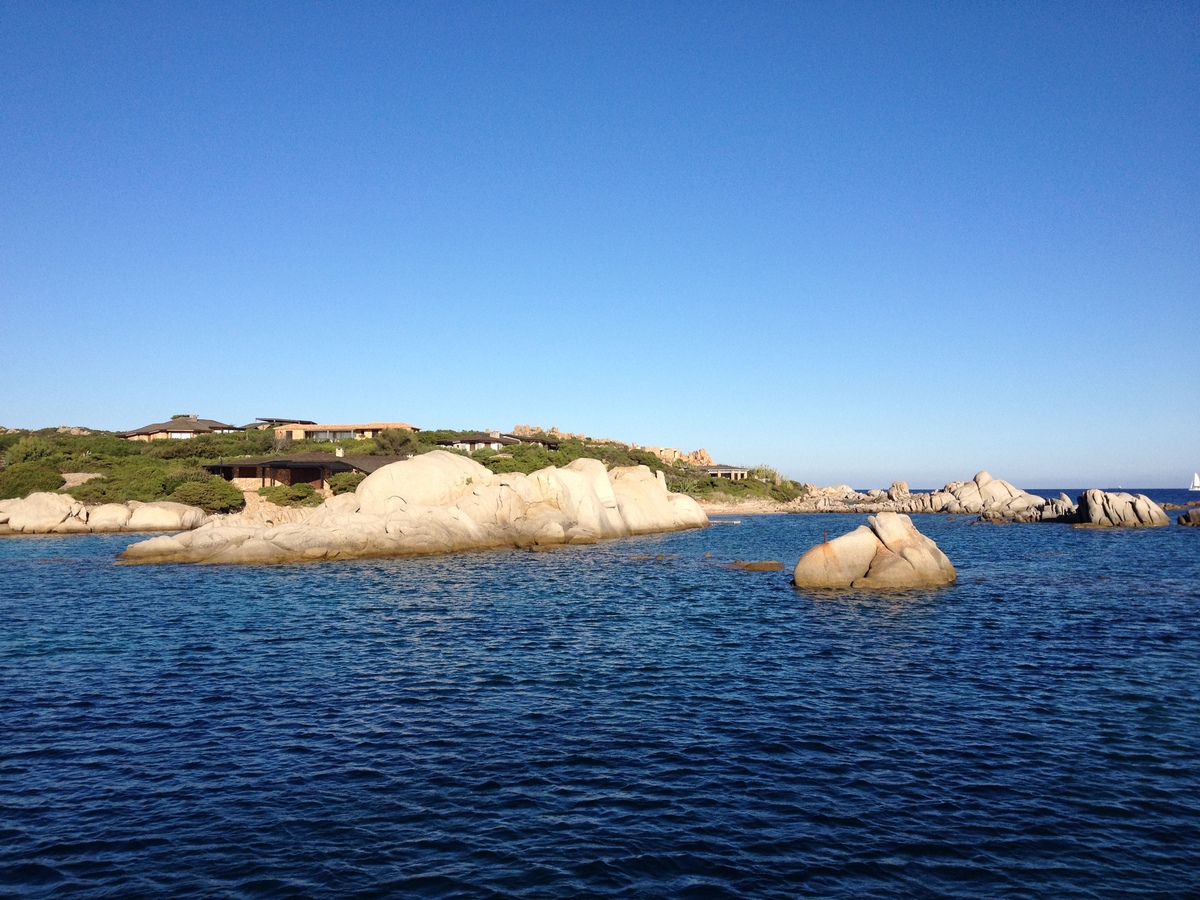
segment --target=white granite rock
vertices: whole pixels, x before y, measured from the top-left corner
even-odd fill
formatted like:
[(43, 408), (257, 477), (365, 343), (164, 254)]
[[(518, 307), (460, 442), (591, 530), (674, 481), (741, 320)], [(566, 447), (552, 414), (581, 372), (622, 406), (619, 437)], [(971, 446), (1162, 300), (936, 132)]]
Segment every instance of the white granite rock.
[(802, 556), (794, 570), (793, 583), (800, 588), (860, 588), (864, 589), (933, 587), (952, 583), (956, 577), (954, 567), (933, 541), (920, 533), (907, 515), (890, 512), (882, 512), (868, 519), (869, 527), (861, 526), (853, 532), (815, 546)]
[(1144, 494), (1133, 495), (1125, 492), (1107, 492), (1097, 489), (1091, 489), (1083, 493), (1078, 499), (1078, 521), (1082, 524), (1110, 527), (1131, 527), (1144, 526), (1157, 527), (1169, 525), (1170, 521), (1165, 512)]
[(679, 530), (707, 525), (707, 517), (692, 498), (667, 492), (665, 480), (644, 466), (607, 469), (596, 459), (580, 459), (563, 468), (550, 467), (527, 475), (516, 473), (495, 475), (473, 460), (441, 450), (383, 467), (362, 481), (355, 494), (338, 495), (311, 512), (303, 521), (274, 526), (241, 526), (215, 519), (189, 533), (132, 544), (120, 557), (131, 562), (232, 562), (259, 563), (360, 557), (418, 555), (474, 549), (588, 542), (637, 533)]

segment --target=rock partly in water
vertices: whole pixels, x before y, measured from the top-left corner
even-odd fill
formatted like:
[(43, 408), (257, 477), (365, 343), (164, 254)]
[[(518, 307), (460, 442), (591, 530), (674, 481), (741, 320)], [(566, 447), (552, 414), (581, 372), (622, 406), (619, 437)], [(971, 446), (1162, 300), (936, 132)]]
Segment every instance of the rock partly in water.
[(927, 493), (912, 493), (904, 481), (896, 481), (886, 492), (876, 488), (864, 494), (855, 491), (844, 485), (827, 488), (810, 487), (805, 496), (791, 504), (789, 508), (796, 512), (876, 512), (974, 514), (988, 521), (1075, 521), (1075, 506), (1065, 495), (1049, 500), (1018, 488), (1006, 481), (993, 478), (987, 471), (981, 471), (970, 481), (950, 482), (941, 489)]
[(1200, 527), (1200, 506), (1189, 510), (1178, 517), (1177, 521), (1179, 525), (1184, 526)]
[(1085, 525), (1108, 527), (1165, 526), (1170, 524), (1169, 518), (1161, 508), (1144, 494), (1135, 495), (1123, 492), (1107, 492), (1097, 489), (1091, 489), (1083, 493), (1078, 499), (1078, 523)]
[(131, 531), (177, 531), (195, 528), (204, 523), (207, 517), (202, 509), (168, 501), (145, 503), (134, 501), (124, 504), (85, 505), (68, 495), (45, 492), (38, 492), (21, 499), (3, 501), (0, 505), (0, 525), (6, 525), (11, 532), (26, 534), (75, 534)]
[(725, 568), (736, 569), (747, 571), (784, 571), (784, 563), (773, 560), (745, 561), (735, 559), (732, 563), (726, 564)]
[(473, 460), (441, 450), (383, 467), (363, 480), (354, 493), (333, 497), (302, 520), (268, 527), (238, 525), (214, 520), (192, 532), (133, 544), (119, 557), (130, 562), (270, 563), (323, 559), (423, 555), (499, 547), (534, 547), (593, 542), (605, 538), (707, 526), (707, 517), (692, 498), (668, 492), (663, 477), (642, 466), (608, 469), (597, 459), (580, 459), (563, 468), (551, 467), (527, 475), (519, 473), (496, 475)]
[(802, 556), (794, 570), (793, 583), (800, 588), (917, 588), (941, 586), (952, 583), (957, 576), (954, 567), (933, 541), (920, 533), (907, 515), (890, 512), (882, 512), (868, 519), (869, 526), (861, 526), (853, 532), (815, 546)]

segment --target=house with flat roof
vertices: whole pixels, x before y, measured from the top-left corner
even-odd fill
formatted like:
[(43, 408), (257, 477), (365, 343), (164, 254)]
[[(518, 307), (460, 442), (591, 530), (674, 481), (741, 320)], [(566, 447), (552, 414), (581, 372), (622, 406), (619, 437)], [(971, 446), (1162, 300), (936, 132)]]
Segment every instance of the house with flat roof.
[(468, 452), (473, 452), (480, 449), (488, 448), (499, 451), (507, 446), (522, 443), (522, 439), (513, 435), (503, 434), (497, 431), (468, 433), (452, 438), (439, 440), (437, 444)]
[(243, 430), (249, 431), (254, 430), (266, 430), (289, 424), (310, 425), (315, 425), (314, 421), (295, 418), (271, 417), (258, 417), (254, 423), (243, 426)]
[(165, 422), (152, 424), (130, 431), (119, 433), (120, 437), (135, 441), (147, 441), (167, 439), (189, 439), (198, 435), (214, 433), (234, 433), (242, 430), (240, 427), (223, 423), (213, 420), (200, 418), (196, 415), (178, 415)]
[(725, 465), (711, 465), (700, 468), (708, 477), (724, 478), (735, 481), (744, 480), (748, 478), (749, 468)]
[(203, 466), (211, 473), (222, 477), (244, 491), (267, 486), (309, 484), (318, 490), (327, 489), (329, 476), (337, 473), (355, 471), (368, 475), (389, 464), (401, 461), (408, 457), (390, 456), (337, 456), (326, 453), (312, 452), (292, 455), (233, 459)]
[(418, 427), (404, 422), (384, 422), (345, 424), (329, 424), (294, 422), (274, 427), (276, 441), (301, 440), (330, 441), (347, 440), (360, 440), (373, 438), (383, 431), (391, 429), (415, 432), (421, 431)]

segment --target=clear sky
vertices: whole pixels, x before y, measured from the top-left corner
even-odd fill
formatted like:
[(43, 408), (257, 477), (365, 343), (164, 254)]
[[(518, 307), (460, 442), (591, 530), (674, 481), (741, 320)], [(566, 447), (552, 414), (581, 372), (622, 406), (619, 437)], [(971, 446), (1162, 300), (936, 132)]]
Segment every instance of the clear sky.
[(132, 428), (185, 411), (239, 424), (264, 415), (342, 422), (401, 420), (429, 428), (510, 428), (519, 422), (687, 450), (705, 446), (722, 463), (770, 463), (798, 480), (876, 486), (900, 478), (927, 488), (986, 469), (1021, 484), (1183, 486), (1200, 462), (1200, 3), (1145, 3), (68, 3), (0, 1), (0, 426)]

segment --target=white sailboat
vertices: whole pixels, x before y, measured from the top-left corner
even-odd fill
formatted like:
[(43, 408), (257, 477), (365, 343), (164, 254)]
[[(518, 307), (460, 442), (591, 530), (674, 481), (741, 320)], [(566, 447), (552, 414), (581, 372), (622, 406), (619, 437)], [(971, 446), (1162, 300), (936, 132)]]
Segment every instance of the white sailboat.
[(1194, 473), (1192, 482), (1189, 488), (1190, 491), (1200, 491), (1200, 473)]

